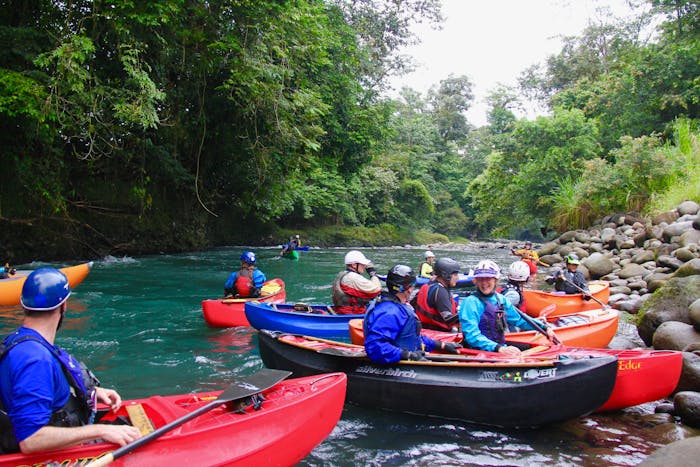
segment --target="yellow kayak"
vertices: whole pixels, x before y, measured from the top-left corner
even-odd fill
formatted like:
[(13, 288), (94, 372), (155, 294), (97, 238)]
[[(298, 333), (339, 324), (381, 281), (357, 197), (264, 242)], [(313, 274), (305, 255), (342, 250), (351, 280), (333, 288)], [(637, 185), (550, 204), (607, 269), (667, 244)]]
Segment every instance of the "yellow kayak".
[[(12, 306), (20, 304), (20, 300), (21, 292), (24, 282), (31, 271), (17, 271), (17, 273), (9, 278), (5, 279), (0, 279), (0, 306)], [(60, 269), (67, 277), (71, 288), (74, 288), (82, 282), (91, 270), (93, 262), (92, 261), (85, 263)]]

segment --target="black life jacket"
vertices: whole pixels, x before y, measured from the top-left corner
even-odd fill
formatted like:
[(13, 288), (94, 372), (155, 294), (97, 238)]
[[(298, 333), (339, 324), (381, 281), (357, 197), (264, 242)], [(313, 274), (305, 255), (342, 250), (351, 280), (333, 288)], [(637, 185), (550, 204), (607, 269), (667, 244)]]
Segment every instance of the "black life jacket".
[[(49, 426), (66, 427), (81, 426), (91, 423), (94, 417), (95, 407), (92, 397), (95, 389), (100, 383), (91, 371), (81, 362), (77, 360), (78, 368), (71, 369), (68, 363), (68, 354), (64, 352), (60, 353), (55, 348), (33, 335), (26, 335), (16, 339), (7, 346), (5, 339), (0, 344), (0, 361), (8, 354), (11, 349), (22, 343), (30, 340), (38, 342), (48, 349), (60, 363), (64, 374), (71, 388), (71, 394), (63, 407), (53, 413), (48, 423)], [(12, 423), (6, 411), (2, 397), (0, 397), (0, 454), (6, 454), (20, 452), (19, 445), (15, 437)]]
[(483, 335), (502, 346), (505, 342), (505, 333), (507, 329), (507, 322), (506, 315), (503, 303), (496, 296), (497, 304), (491, 302), (478, 291), (475, 295), (481, 300), (485, 308), (484, 312), (481, 317), (479, 324), (479, 328)]

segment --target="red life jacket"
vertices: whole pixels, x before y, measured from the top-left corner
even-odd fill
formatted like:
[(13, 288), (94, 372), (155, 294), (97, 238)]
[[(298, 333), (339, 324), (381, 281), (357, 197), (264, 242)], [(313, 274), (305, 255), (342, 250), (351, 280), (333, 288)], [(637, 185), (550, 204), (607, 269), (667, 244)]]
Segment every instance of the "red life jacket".
[[(428, 297), (432, 294), (433, 298), (439, 289), (436, 288), (442, 286), (437, 282), (433, 282), (422, 285), (413, 304), (419, 319), (425, 328), (434, 330), (445, 331), (451, 331), (452, 327), (445, 322), (439, 311), (428, 304)], [(456, 304), (454, 300), (451, 300), (452, 306), (452, 313), (456, 315)]]
[(249, 297), (254, 286), (250, 272), (247, 268), (243, 268), (238, 271), (235, 283), (235, 287), (237, 292), (240, 297)]

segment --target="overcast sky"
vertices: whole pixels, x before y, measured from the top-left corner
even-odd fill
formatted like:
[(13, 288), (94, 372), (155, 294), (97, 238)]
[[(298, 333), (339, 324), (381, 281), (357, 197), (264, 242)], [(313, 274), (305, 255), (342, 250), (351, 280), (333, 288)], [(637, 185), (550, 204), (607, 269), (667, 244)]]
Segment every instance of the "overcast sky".
[[(421, 44), (401, 51), (415, 58), (419, 68), (413, 73), (391, 80), (392, 86), (399, 91), (405, 85), (423, 93), (450, 75), (469, 77), (474, 86), (475, 101), (468, 114), (468, 119), (473, 125), (480, 126), (486, 123), (486, 106), (483, 99), (498, 83), (515, 86), (520, 73), (534, 63), (543, 63), (547, 56), (560, 51), (562, 43), (558, 36), (565, 35), (579, 35), (591, 19), (597, 23), (601, 22), (601, 15), (595, 10), (607, 6), (615, 16), (625, 16), (630, 13), (625, 0), (442, 0), (444, 21), (443, 29), (439, 31), (432, 30), (424, 25), (417, 26), (415, 30), (422, 40)], [(532, 111), (527, 117), (534, 117)]]

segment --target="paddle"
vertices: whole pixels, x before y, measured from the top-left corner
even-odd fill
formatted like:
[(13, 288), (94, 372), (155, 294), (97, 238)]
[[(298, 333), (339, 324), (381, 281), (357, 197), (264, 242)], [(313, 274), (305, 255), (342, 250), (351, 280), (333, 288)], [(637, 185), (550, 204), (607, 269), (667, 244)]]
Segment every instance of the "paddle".
[(290, 375), (290, 371), (265, 369), (247, 378), (242, 378), (235, 382), (219, 395), (216, 399), (201, 407), (159, 428), (148, 435), (142, 437), (131, 443), (121, 447), (96, 459), (88, 464), (89, 467), (98, 467), (107, 465), (143, 445), (155, 440), (190, 420), (210, 411), (220, 405), (247, 397), (261, 392), (273, 386)]
[(566, 278), (567, 277), (562, 276), (563, 280), (573, 286), (583, 294), (586, 295), (590, 296), (591, 298), (605, 309), (610, 308), (610, 306), (609, 305), (604, 303), (600, 300), (595, 297), (589, 292), (587, 292), (583, 289), (571, 281)]
[[(540, 326), (538, 322), (533, 319), (528, 315), (516, 307), (514, 307), (519, 314), (537, 331), (541, 333), (549, 339), (550, 338), (545, 329)], [(554, 334), (551, 338), (552, 342), (557, 345), (561, 345), (562, 343)]]

